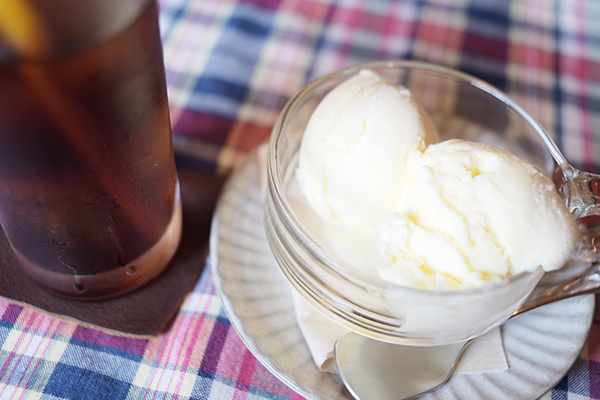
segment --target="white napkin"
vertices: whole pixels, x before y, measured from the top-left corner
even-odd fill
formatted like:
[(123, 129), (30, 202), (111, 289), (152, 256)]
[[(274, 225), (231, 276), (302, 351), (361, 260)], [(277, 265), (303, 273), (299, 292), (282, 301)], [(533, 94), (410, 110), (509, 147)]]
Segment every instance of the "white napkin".
[[(333, 359), (333, 350), (336, 340), (349, 330), (328, 318), (316, 310), (293, 289), (292, 290), (297, 322), (308, 346), (314, 361), (318, 368), (325, 372), (337, 372)], [(490, 332), (476, 339), (463, 353), (454, 372), (456, 374), (462, 374), (499, 371), (505, 370), (509, 368), (503, 345), (500, 328), (496, 328)], [(268, 143), (263, 143), (257, 150), (257, 158), (262, 192), (266, 197), (267, 174), (267, 161)]]

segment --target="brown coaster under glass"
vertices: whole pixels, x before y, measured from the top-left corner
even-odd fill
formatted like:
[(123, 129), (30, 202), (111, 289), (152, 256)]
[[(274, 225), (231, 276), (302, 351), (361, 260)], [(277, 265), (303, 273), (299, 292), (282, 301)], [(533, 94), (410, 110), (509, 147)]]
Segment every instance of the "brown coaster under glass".
[(226, 177), (209, 173), (186, 169), (178, 169), (183, 211), (183, 229), (180, 247), (171, 265), (157, 279), (134, 292), (114, 299), (92, 302), (84, 302), (62, 299), (40, 288), (27, 277), (17, 262), (3, 232), (0, 229), (0, 270), (2, 274), (0, 281), (0, 295), (13, 303), (29, 306), (53, 317), (71, 319), (97, 329), (130, 336), (152, 337), (168, 327), (186, 296), (194, 287), (203, 269), (208, 249), (208, 242), (212, 214), (223, 184)]

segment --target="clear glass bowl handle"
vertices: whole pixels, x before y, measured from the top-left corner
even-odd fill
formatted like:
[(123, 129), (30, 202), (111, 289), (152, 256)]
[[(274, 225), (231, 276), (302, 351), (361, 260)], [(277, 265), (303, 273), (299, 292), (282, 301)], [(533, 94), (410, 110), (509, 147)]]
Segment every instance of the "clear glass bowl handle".
[(579, 170), (565, 162), (557, 170), (554, 181), (563, 200), (570, 211), (579, 223), (580, 238), (576, 249), (573, 255), (574, 258), (589, 262), (595, 262), (600, 261), (600, 175), (590, 173)]

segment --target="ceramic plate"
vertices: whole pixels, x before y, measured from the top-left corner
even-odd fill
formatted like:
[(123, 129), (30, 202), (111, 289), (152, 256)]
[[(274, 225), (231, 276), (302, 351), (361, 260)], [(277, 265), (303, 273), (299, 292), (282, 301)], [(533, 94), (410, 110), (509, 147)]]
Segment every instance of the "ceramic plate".
[[(276, 264), (268, 245), (264, 227), (264, 199), (258, 157), (254, 153), (229, 181), (218, 204), (213, 221), (210, 243), (211, 262), (214, 279), (225, 309), (234, 327), (246, 345), (262, 364), (294, 390), (309, 399), (327, 400), (348, 399), (338, 375), (321, 372), (316, 368), (295, 319), (290, 287)], [(594, 295), (573, 298), (542, 307), (511, 320), (503, 326), (503, 338), (510, 369), (499, 372), (455, 375), (443, 387), (419, 400), (479, 398), (510, 399), (537, 399), (557, 384), (577, 358), (587, 338), (591, 326), (594, 307)]]

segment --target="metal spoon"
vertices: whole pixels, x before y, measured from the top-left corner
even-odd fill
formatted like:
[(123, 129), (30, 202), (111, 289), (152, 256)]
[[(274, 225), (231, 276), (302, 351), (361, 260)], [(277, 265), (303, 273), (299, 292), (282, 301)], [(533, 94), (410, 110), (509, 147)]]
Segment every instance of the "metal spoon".
[[(425, 394), (438, 388), (449, 379), (458, 359), (466, 347), (472, 340), (446, 345), (425, 347), (396, 345), (376, 340), (354, 333), (348, 333), (337, 340), (334, 350), (335, 363), (344, 384), (352, 396), (358, 400), (403, 400)], [(600, 264), (596, 264), (580, 274), (568, 280), (533, 294), (512, 314), (511, 318), (522, 313), (550, 303), (576, 296), (600, 292)]]

